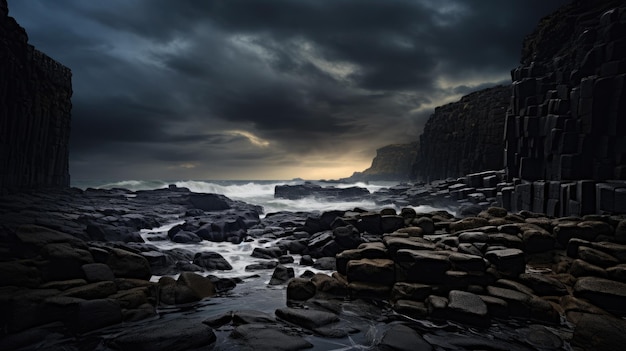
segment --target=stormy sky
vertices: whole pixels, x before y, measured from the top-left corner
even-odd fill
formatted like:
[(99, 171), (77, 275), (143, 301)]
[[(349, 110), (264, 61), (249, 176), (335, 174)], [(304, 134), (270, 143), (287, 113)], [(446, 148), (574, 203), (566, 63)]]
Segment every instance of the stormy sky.
[(369, 166), (377, 148), (390, 144), (416, 141), (433, 108), (477, 89), (510, 82), (510, 70), (518, 65), (523, 37), (531, 32), (541, 18), (568, 1), (562, 0), (274, 0), (131, 0), (86, 1), (82, 0), (9, 0), (9, 12), (26, 30), (31, 44), (73, 70), (73, 102), (70, 162), (72, 180), (171, 179), (323, 179), (346, 177)]

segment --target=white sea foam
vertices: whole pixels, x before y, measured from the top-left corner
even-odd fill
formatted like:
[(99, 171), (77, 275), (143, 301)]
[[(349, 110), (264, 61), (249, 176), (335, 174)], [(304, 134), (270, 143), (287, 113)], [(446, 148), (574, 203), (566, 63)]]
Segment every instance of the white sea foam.
[[(92, 187), (105, 189), (118, 188), (124, 188), (134, 191), (166, 188), (171, 184), (181, 187), (189, 188), (192, 192), (222, 194), (234, 200), (239, 200), (248, 203), (263, 206), (265, 214), (282, 211), (303, 212), (338, 210), (351, 210), (357, 208), (368, 210), (376, 210), (386, 206), (400, 211), (401, 206), (389, 205), (377, 205), (373, 200), (367, 199), (355, 201), (332, 201), (310, 197), (294, 200), (274, 198), (274, 190), (277, 185), (292, 185), (301, 184), (305, 181), (299, 180), (269, 181), (231, 181), (221, 180), (213, 181), (191, 180), (125, 180), (112, 182), (101, 181), (97, 182), (78, 182), (73, 185), (82, 188)], [(394, 186), (398, 182), (372, 182), (366, 183), (362, 182), (352, 183), (313, 182), (325, 187), (332, 186), (343, 188), (355, 186), (365, 188), (372, 193), (381, 189)], [(412, 206), (419, 212), (429, 212), (439, 209), (429, 206)]]

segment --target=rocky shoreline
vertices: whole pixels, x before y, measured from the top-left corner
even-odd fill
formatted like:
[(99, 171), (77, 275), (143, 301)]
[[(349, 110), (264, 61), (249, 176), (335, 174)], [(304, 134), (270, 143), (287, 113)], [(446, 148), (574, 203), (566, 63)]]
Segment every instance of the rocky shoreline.
[[(261, 217), (261, 208), (214, 194), (199, 194), (173, 186), (168, 189), (145, 191), (78, 189), (8, 196), (0, 199), (0, 251), (0, 301), (3, 331), (0, 341), (1, 349), (30, 349), (43, 340), (53, 340), (70, 349), (97, 349), (78, 342), (88, 336), (102, 349), (187, 349), (219, 344), (255, 349), (287, 349), (319, 348), (320, 340), (346, 340), (366, 333), (368, 323), (382, 323), (384, 331), (369, 344), (380, 349), (455, 349), (486, 347), (494, 349), (620, 349), (626, 337), (626, 216), (595, 215), (555, 218), (527, 211), (512, 213), (494, 206), (462, 218), (443, 210), (420, 214), (410, 207), (372, 211), (357, 209), (311, 213), (278, 212)], [(252, 292), (250, 298), (263, 299), (266, 289), (283, 294), (285, 304), (271, 313), (247, 308), (229, 311), (196, 313), (194, 321), (167, 320), (162, 312), (171, 309), (194, 309), (218, 298), (238, 299), (229, 295), (237, 286), (258, 278), (260, 274), (271, 275), (267, 287)], [(246, 266), (247, 276), (225, 277), (232, 266), (219, 252), (194, 252), (194, 244), (204, 240), (232, 245), (255, 243), (250, 255), (257, 263)], [(450, 323), (480, 330), (490, 330), (514, 321), (524, 332), (512, 340), (464, 335), (444, 339), (423, 323)], [(188, 244), (189, 249), (159, 250), (154, 244), (159, 241)], [(161, 233), (141, 236), (141, 230), (175, 222), (180, 223)], [(124, 324), (126, 332), (97, 334)], [(293, 267), (311, 268), (296, 278)]]

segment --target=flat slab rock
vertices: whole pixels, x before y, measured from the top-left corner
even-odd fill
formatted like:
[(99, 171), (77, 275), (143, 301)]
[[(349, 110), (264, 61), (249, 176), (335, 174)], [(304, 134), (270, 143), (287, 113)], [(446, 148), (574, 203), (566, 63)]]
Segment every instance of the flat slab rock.
[(121, 350), (154, 351), (181, 351), (199, 348), (203, 347), (207, 347), (216, 340), (216, 336), (211, 328), (199, 322), (195, 323), (182, 319), (180, 320), (173, 320), (152, 324), (150, 326), (133, 329), (115, 338), (112, 342), (114, 347)]
[(574, 286), (574, 295), (577, 297), (586, 299), (594, 304), (611, 312), (626, 316), (626, 283), (619, 282), (607, 279), (595, 277), (585, 277), (577, 280), (576, 284)]
[(280, 308), (275, 311), (276, 316), (286, 321), (308, 329), (315, 329), (339, 321), (338, 316), (330, 312), (292, 308)]
[(429, 351), (433, 350), (432, 345), (425, 341), (424, 338), (413, 329), (407, 326), (400, 324), (398, 324), (393, 326), (388, 330), (385, 333), (378, 346), (379, 350), (387, 351)]
[(313, 347), (312, 344), (301, 337), (287, 334), (278, 327), (272, 326), (265, 324), (246, 324), (237, 327), (231, 332), (231, 337), (239, 340), (244, 344), (252, 349), (261, 351), (265, 350), (270, 351), (276, 350), (285, 351), (300, 350)]

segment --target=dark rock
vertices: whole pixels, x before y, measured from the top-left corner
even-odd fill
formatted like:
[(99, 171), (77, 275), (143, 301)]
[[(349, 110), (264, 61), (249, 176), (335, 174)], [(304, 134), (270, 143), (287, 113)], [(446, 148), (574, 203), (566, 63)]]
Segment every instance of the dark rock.
[(571, 343), (575, 347), (587, 350), (622, 350), (626, 341), (626, 335), (623, 330), (626, 330), (626, 321), (614, 317), (584, 313), (576, 325)]
[(115, 278), (114, 274), (110, 267), (105, 264), (99, 263), (88, 263), (90, 264), (85, 264), (81, 267), (83, 271), (85, 277), (87, 281), (91, 282), (108, 281), (113, 281)]
[(433, 350), (432, 345), (425, 341), (423, 337), (415, 330), (407, 326), (400, 324), (396, 324), (386, 331), (378, 345), (379, 350), (399, 351), (403, 350), (410, 351), (428, 351)]
[(307, 329), (315, 329), (339, 321), (338, 315), (329, 312), (305, 309), (287, 308), (280, 308), (275, 311), (276, 316), (286, 321), (297, 325)]
[(451, 264), (447, 256), (427, 251), (410, 250), (406, 249), (400, 249), (396, 255), (396, 281), (401, 281), (423, 283), (429, 283), (440, 282), (445, 272), (451, 268)]
[(287, 283), (290, 279), (295, 277), (294, 269), (290, 267), (286, 267), (279, 264), (275, 269), (269, 282), (269, 285), (279, 285)]
[(354, 172), (352, 176), (341, 180), (346, 181), (351, 183), (360, 181), (387, 180), (395, 181), (408, 179), (411, 171), (411, 166), (417, 152), (418, 146), (416, 142), (411, 144), (398, 144), (388, 145), (378, 149), (370, 167), (362, 172)]
[(563, 340), (559, 336), (554, 333), (548, 328), (544, 326), (540, 325), (532, 324), (528, 328), (518, 329), (518, 333), (522, 334), (522, 339), (528, 344), (533, 347), (537, 349), (544, 350), (560, 350), (563, 346)]
[(573, 290), (574, 296), (586, 299), (598, 306), (608, 311), (622, 316), (626, 315), (626, 284), (619, 282), (597, 277), (584, 277), (577, 280)]
[(245, 268), (246, 271), (264, 270), (269, 269), (273, 269), (277, 267), (278, 263), (277, 261), (267, 261), (263, 262), (258, 262), (254, 264), (247, 265)]
[(302, 301), (307, 300), (315, 296), (316, 292), (316, 285), (312, 281), (308, 279), (298, 278), (294, 278), (289, 281), (286, 294), (287, 296), (287, 300), (297, 300)]
[[(497, 86), (472, 93), (461, 98), (460, 101), (437, 107), (425, 126), (420, 141), (419, 153), (413, 165), (412, 178), (424, 180), (454, 178), (475, 172), (479, 172), (490, 169), (502, 169), (504, 165), (502, 154), (502, 133), (505, 123), (505, 114), (510, 102), (511, 94), (510, 86)], [(486, 174), (475, 178), (480, 179), (480, 188), (483, 184), (483, 177), (494, 174)]]
[(72, 104), (71, 100), (72, 92), (71, 70), (36, 49), (28, 43), (28, 36), (22, 27), (12, 18), (7, 16), (8, 12), (5, 0), (0, 5), (0, 35), (3, 39), (0, 49), (3, 53), (0, 74), (4, 83), (0, 89), (0, 104), (3, 108), (2, 116), (3, 126), (0, 130), (0, 138), (4, 152), (0, 156), (0, 163), (2, 167), (0, 174), (0, 194), (16, 192), (20, 190), (42, 188), (68, 188), (70, 183), (69, 166), (69, 141)]
[(0, 286), (8, 286), (29, 287), (33, 288), (39, 286), (42, 280), (40, 271), (34, 266), (34, 262), (30, 261), (10, 261), (8, 262), (0, 262), (0, 278)]
[(312, 257), (309, 255), (302, 255), (299, 264), (305, 266), (313, 266), (314, 262)]
[(93, 283), (82, 286), (80, 286), (64, 291), (60, 296), (73, 297), (90, 300), (95, 299), (102, 299), (114, 294), (117, 292), (117, 288), (116, 284), (112, 281), (100, 281), (102, 282)]
[(193, 263), (208, 270), (232, 270), (232, 266), (226, 260), (223, 256), (216, 252), (208, 251), (204, 252), (199, 252), (194, 255)]
[(562, 296), (568, 294), (567, 286), (560, 281), (554, 278), (541, 274), (521, 274), (519, 278), (533, 290), (536, 295), (543, 296)]
[(231, 208), (225, 196), (217, 194), (191, 194), (188, 198), (188, 202), (191, 207), (205, 211), (217, 211), (229, 209)]
[(178, 243), (198, 243), (202, 241), (203, 240), (199, 236), (192, 232), (181, 230), (172, 235), (171, 238), (172, 241)]
[(487, 291), (490, 295), (496, 298), (506, 301), (508, 306), (508, 310), (512, 315), (522, 317), (528, 317), (530, 314), (530, 303), (532, 296), (518, 291), (509, 289), (501, 288), (493, 286), (488, 286)]
[(114, 337), (111, 343), (116, 348), (121, 350), (162, 351), (179, 351), (195, 349), (206, 347), (216, 341), (216, 336), (211, 328), (201, 323), (194, 323), (184, 319), (175, 319), (156, 323), (128, 330), (118, 336)]
[(270, 247), (268, 248), (258, 247), (253, 249), (253, 251), (251, 255), (252, 257), (265, 259), (275, 259), (280, 257), (281, 256), (286, 254), (286, 252), (282, 249), (278, 247)]
[(236, 327), (231, 333), (231, 337), (240, 341), (246, 346), (255, 350), (264, 350), (271, 351), (275, 350), (288, 351), (294, 351), (313, 347), (312, 344), (301, 337), (290, 335), (276, 327), (265, 324), (246, 324)]
[(598, 250), (588, 247), (582, 246), (578, 248), (578, 257), (594, 265), (605, 268), (617, 265), (619, 262), (616, 258), (608, 254)]
[(324, 274), (315, 274), (311, 277), (311, 281), (316, 287), (317, 291), (340, 296), (346, 296), (348, 292), (347, 281), (344, 279), (339, 279), (335, 278), (338, 276), (335, 272), (332, 277)]
[(215, 287), (212, 281), (209, 279), (200, 275), (190, 272), (182, 272), (176, 282), (177, 286), (182, 286), (187, 288), (192, 293), (196, 301), (206, 297), (210, 297), (215, 295), (216, 291)]
[(232, 313), (232, 323), (235, 325), (251, 324), (270, 323), (274, 323), (276, 322), (275, 318), (271, 315), (267, 313), (262, 312), (253, 310), (237, 310)]
[(451, 313), (451, 317), (456, 320), (467, 324), (484, 325), (488, 324), (489, 319), (487, 306), (479, 296), (468, 292), (457, 290), (453, 290), (449, 292), (448, 299), (449, 302), (447, 306)]
[(410, 300), (421, 301), (425, 300), (428, 296), (432, 294), (433, 288), (431, 285), (421, 284), (416, 283), (396, 282), (393, 287), (391, 294), (391, 300)]
[(122, 249), (114, 248), (110, 249), (108, 258), (106, 263), (112, 270), (116, 277), (133, 278), (148, 280), (152, 276), (151, 272), (150, 265), (145, 257)]
[(344, 226), (333, 229), (333, 235), (334, 239), (342, 248), (347, 249), (355, 249), (363, 242), (361, 238), (358, 230), (352, 226)]
[(337, 266), (336, 263), (336, 259), (333, 257), (323, 257), (316, 259), (314, 265), (313, 263), (313, 268), (319, 269), (322, 270), (335, 270)]
[(485, 256), (496, 268), (500, 272), (504, 273), (511, 276), (516, 276), (524, 272), (526, 267), (524, 252), (518, 249), (503, 249), (501, 250), (495, 250), (487, 252)]
[(359, 260), (353, 260), (348, 262), (347, 267), (347, 278), (349, 282), (355, 282), (355, 281), (385, 285), (392, 285), (395, 281), (395, 265), (394, 261), (387, 259), (363, 259)]
[(602, 268), (598, 266), (593, 265), (585, 261), (578, 259), (573, 261), (569, 270), (569, 273), (575, 277), (593, 276), (600, 277), (607, 277), (607, 272)]
[(480, 256), (465, 254), (456, 252), (449, 255), (449, 260), (454, 268), (465, 271), (478, 271), (483, 272), (486, 268), (486, 263), (484, 258)]
[(111, 325), (119, 323), (122, 321), (122, 316), (120, 306), (116, 301), (109, 299), (95, 299), (93, 300), (83, 301), (78, 304), (78, 308), (76, 313), (72, 318), (70, 322), (71, 329), (79, 333), (83, 333)]

